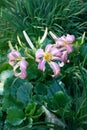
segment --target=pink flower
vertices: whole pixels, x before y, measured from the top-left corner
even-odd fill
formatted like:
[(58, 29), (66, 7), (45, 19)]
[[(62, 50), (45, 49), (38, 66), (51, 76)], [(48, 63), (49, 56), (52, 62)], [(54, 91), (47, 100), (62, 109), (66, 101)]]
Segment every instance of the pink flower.
[(72, 51), (72, 43), (73, 43), (75, 39), (74, 35), (71, 35), (67, 34), (67, 36), (63, 35), (62, 37), (54, 39), (56, 43), (57, 48), (58, 47), (61, 47), (69, 53), (73, 52)]
[[(18, 51), (13, 49), (8, 55), (9, 60), (9, 64), (13, 67), (14, 73), (14, 74), (16, 77), (20, 77), (21, 79), (25, 79), (27, 75), (26, 71), (28, 64), (28, 63), (21, 55)], [(18, 68), (20, 72), (17, 72)]]
[(51, 76), (55, 76), (59, 74), (60, 70), (60, 69), (59, 65), (55, 62), (53, 61), (56, 60), (60, 60), (61, 58), (62, 53), (55, 47), (51, 44), (48, 44), (45, 49), (45, 53), (43, 50), (44, 49), (38, 49), (36, 52), (36, 62), (38, 62), (38, 69), (43, 70), (41, 71), (45, 71), (45, 63), (47, 62), (50, 66), (53, 71), (54, 75)]

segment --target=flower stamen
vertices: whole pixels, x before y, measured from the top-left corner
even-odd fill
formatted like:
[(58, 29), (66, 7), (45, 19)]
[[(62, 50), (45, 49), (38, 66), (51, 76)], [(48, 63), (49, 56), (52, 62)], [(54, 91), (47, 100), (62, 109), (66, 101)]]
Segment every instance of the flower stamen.
[(43, 58), (48, 62), (50, 62), (52, 59), (52, 54), (47, 52), (45, 53)]

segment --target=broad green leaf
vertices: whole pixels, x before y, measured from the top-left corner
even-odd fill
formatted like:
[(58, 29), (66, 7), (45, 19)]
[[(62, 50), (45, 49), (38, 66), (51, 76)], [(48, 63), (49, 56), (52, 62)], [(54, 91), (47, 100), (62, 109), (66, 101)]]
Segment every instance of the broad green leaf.
[(11, 107), (17, 107), (18, 108), (23, 109), (23, 105), (20, 101), (19, 103), (16, 99), (12, 99), (14, 98), (10, 95), (8, 96), (4, 96), (2, 104), (2, 107), (3, 111), (7, 111), (7, 109), (9, 109)]
[(54, 95), (53, 100), (52, 100), (54, 104), (55, 104), (57, 108), (62, 108), (60, 107), (64, 108), (71, 100), (71, 98), (66, 94), (61, 91), (58, 92)]
[(60, 91), (56, 93), (55, 93), (53, 97), (51, 98), (49, 98), (48, 103), (49, 110), (50, 108), (51, 110), (52, 111), (58, 115), (63, 116), (61, 115), (65, 116), (63, 115), (68, 116), (69, 116), (69, 113), (71, 116), (70, 111), (71, 104), (72, 102), (71, 97), (70, 97), (65, 93), (61, 91)]
[(42, 115), (44, 111), (43, 111), (42, 107), (38, 106), (37, 103), (31, 103), (29, 104), (28, 104), (25, 110), (26, 115), (32, 118), (33, 119), (37, 119)]
[(31, 101), (32, 93), (32, 84), (26, 81), (23, 81), (22, 84), (19, 84), (20, 87), (17, 89), (17, 94), (16, 92), (17, 96), (17, 101), (23, 103), (24, 106), (26, 106), (28, 102), (29, 103)]
[(41, 108), (43, 107), (37, 107), (37, 108), (33, 116), (31, 117), (36, 120), (44, 113), (44, 110)]
[(13, 76), (13, 72), (9, 70), (4, 70), (6, 71), (2, 71), (2, 73), (0, 75), (0, 95), (3, 95), (4, 89), (4, 87), (5, 83), (8, 78)]
[(38, 78), (39, 77), (39, 73), (37, 65), (35, 62), (36, 61), (29, 61), (30, 65), (31, 64), (28, 69), (27, 74), (28, 72), (27, 76), (28, 74), (28, 79), (30, 80), (34, 80)]
[(26, 107), (25, 112), (27, 116), (31, 116), (30, 117), (34, 115), (36, 108), (37, 104), (35, 103), (29, 103)]
[(11, 70), (11, 66), (7, 63), (3, 63), (2, 65), (0, 62), (0, 72), (2, 72), (6, 70)]
[(43, 95), (47, 95), (47, 92), (48, 86), (43, 83), (39, 82), (37, 82), (35, 86), (34, 92), (37, 94)]
[(9, 123), (14, 126), (20, 125), (25, 119), (25, 116), (23, 111), (19, 109), (16, 108), (16, 107), (12, 107), (8, 109), (7, 114), (6, 122)]
[(48, 82), (48, 84), (49, 88), (48, 86), (48, 92), (47, 96), (50, 97), (51, 97), (56, 93), (61, 90), (64, 89), (64, 84), (60, 81), (54, 80), (54, 79)]

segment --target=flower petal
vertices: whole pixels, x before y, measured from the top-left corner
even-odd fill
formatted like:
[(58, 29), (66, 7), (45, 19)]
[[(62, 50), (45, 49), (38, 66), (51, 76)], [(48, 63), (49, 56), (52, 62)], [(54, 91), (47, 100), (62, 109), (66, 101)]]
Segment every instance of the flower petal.
[[(16, 77), (20, 77), (21, 79), (25, 79), (27, 75), (26, 71), (27, 65), (28, 67), (28, 62), (27, 61), (23, 59), (23, 60), (17, 63), (14, 67), (14, 74)], [(17, 72), (17, 68), (19, 68), (20, 66), (20, 72)]]
[(51, 76), (53, 77), (59, 74), (60, 73), (60, 69), (59, 65), (55, 62), (50, 62), (49, 64), (54, 73), (55, 74)]
[(9, 60), (9, 64), (12, 66), (14, 66), (14, 62), (18, 59), (16, 58), (21, 58), (21, 54), (16, 50), (12, 50), (8, 55)]
[(45, 71), (45, 65), (46, 61), (44, 60), (43, 60), (39, 62), (38, 67), (39, 70)]
[(24, 79), (28, 76), (27, 75), (26, 71), (21, 71), (20, 75), (18, 76), (22, 79)]
[(52, 44), (48, 44), (45, 49), (45, 52), (50, 52), (52, 47), (54, 46)]
[(40, 62), (41, 60), (42, 57), (43, 59), (44, 53), (43, 49), (38, 49), (36, 52), (36, 62)]
[(71, 35), (67, 34), (66, 39), (68, 43), (73, 43), (75, 39), (74, 35)]
[(61, 57), (61, 61), (65, 63), (67, 62), (67, 51), (64, 51)]
[(55, 38), (56, 46), (57, 47), (59, 47), (63, 46), (64, 43), (63, 39), (59, 38), (57, 38), (56, 40)]
[(27, 66), (28, 66), (28, 62), (27, 61), (23, 59), (20, 63), (20, 70), (23, 71), (21, 70), (26, 70)]
[(61, 53), (56, 47), (52, 47), (51, 50), (51, 54), (55, 56), (60, 56), (61, 54)]
[(72, 51), (72, 46), (71, 45), (67, 45), (66, 48), (68, 53), (71, 53)]

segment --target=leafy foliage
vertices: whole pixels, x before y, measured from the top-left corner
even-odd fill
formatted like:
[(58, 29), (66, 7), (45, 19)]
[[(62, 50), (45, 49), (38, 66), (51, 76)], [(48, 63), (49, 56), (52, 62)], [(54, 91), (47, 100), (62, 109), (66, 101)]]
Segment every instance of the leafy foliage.
[[(37, 40), (39, 35), (43, 36), (44, 27), (48, 27), (48, 29), (56, 32), (59, 36), (62, 34), (70, 33), (76, 35), (76, 36), (80, 36), (84, 33), (82, 32), (86, 32), (87, 28), (87, 23), (86, 10), (87, 2), (82, 2), (79, 0), (64, 0), (60, 1), (56, 0), (52, 1), (54, 0), (47, 1), (49, 0), (40, 1), (42, 0), (18, 0), (14, 1), (10, 0), (3, 0), (4, 8), (2, 8), (1, 13), (2, 13), (1, 18), (1, 27), (4, 35), (7, 36), (7, 40), (9, 40), (9, 36), (10, 36), (10, 40), (16, 42), (15, 39), (15, 31), (24, 41), (22, 33), (23, 30), (26, 30), (31, 38), (34, 42)], [(6, 42), (4, 36), (2, 36), (2, 42)], [(5, 29), (6, 31), (3, 30)], [(84, 19), (83, 17), (84, 15)], [(4, 23), (3, 21), (4, 19)], [(36, 36), (36, 40), (35, 38)]]
[[(85, 34), (82, 32), (87, 32), (87, 17), (86, 12), (87, 12), (86, 8), (87, 4), (86, 0), (82, 1), (78, 0), (49, 0), (51, 1), (45, 0), (41, 1), (42, 0), (4, 0), (0, 2), (0, 43), (0, 130), (4, 129), (5, 130), (52, 130), (50, 129), (57, 130), (87, 130), (87, 44), (85, 39), (84, 41)], [(54, 31), (59, 36), (62, 34), (70, 33), (75, 35), (76, 37), (79, 36), (76, 40), (73, 46), (73, 53), (69, 55), (70, 62), (63, 67), (59, 76), (53, 79), (49, 74), (48, 76), (48, 71), (42, 74), (41, 72), (36, 70), (38, 64), (32, 64), (34, 63), (33, 59), (28, 61), (31, 65), (28, 70), (28, 76), (26, 80), (19, 79), (14, 77), (13, 74), (12, 69), (7, 62), (7, 57), (6, 55), (8, 48), (7, 42), (10, 40), (17, 45), (16, 37), (18, 34), (22, 41), (25, 42), (24, 37), (22, 33), (23, 29), (27, 31), (31, 39), (37, 48), (38, 46), (38, 42), (42, 36), (44, 31), (44, 27), (48, 27), (48, 30)], [(53, 41), (49, 39), (49, 34), (46, 39), (42, 44), (42, 48)], [(23, 54), (24, 51), (19, 48)], [(24, 44), (25, 51), (26, 49)], [(30, 50), (28, 50), (31, 54)], [(82, 34), (84, 35), (81, 37)]]

